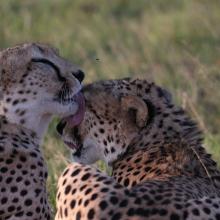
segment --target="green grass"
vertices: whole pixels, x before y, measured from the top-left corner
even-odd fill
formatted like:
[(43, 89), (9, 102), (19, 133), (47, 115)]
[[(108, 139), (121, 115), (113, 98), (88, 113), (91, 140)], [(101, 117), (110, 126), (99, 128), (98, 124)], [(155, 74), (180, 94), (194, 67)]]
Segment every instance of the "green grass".
[[(30, 41), (46, 42), (60, 49), (60, 53), (82, 67), (86, 73), (86, 82), (91, 82), (100, 79), (109, 79), (133, 76), (150, 79), (167, 88), (171, 91), (176, 102), (181, 105), (196, 119), (206, 135), (205, 144), (220, 164), (220, 106), (219, 102), (220, 98), (220, 6), (219, 0), (147, 0), (114, 0), (110, 1), (104, 0), (61, 0), (1, 0), (0, 12), (1, 16), (0, 25), (0, 47), (5, 48), (18, 43)], [(57, 178), (65, 166), (69, 154), (56, 135), (55, 128), (55, 122), (53, 122), (45, 139), (44, 149), (50, 172), (48, 184), (52, 203), (53, 205)]]

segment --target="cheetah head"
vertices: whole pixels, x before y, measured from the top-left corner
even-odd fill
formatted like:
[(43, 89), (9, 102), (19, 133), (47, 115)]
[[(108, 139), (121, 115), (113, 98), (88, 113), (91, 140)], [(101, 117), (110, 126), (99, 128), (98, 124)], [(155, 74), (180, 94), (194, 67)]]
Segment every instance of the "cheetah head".
[(6, 116), (10, 122), (21, 125), (34, 130), (40, 136), (43, 134), (50, 120), (52, 115), (58, 115), (64, 117), (75, 114), (78, 121), (82, 120), (83, 112), (84, 100), (80, 92), (81, 88), (81, 83), (84, 77), (83, 72), (77, 67), (59, 56), (57, 50), (45, 45), (32, 43), (28, 43), (4, 50), (0, 52), (0, 115)]
[(118, 85), (110, 84), (110, 85), (99, 82), (84, 87), (83, 90), (86, 102), (86, 108), (84, 120), (80, 124), (68, 122), (64, 119), (58, 124), (57, 129), (66, 145), (72, 149), (73, 160), (81, 163), (90, 164), (98, 160), (103, 160), (110, 165), (129, 149), (128, 147), (139, 131), (144, 127), (148, 120), (148, 107), (141, 97), (137, 97), (136, 92), (131, 91), (128, 93), (123, 89), (119, 89)]

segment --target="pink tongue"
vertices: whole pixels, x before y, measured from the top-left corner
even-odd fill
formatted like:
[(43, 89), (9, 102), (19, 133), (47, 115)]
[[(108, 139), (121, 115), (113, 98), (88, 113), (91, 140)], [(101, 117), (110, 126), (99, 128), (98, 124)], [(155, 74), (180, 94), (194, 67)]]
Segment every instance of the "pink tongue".
[(84, 117), (85, 111), (85, 100), (83, 95), (80, 91), (79, 93), (75, 95), (75, 101), (78, 105), (79, 106), (77, 112), (75, 114), (68, 117), (66, 119), (69, 125), (73, 126), (74, 127), (79, 125), (82, 121)]

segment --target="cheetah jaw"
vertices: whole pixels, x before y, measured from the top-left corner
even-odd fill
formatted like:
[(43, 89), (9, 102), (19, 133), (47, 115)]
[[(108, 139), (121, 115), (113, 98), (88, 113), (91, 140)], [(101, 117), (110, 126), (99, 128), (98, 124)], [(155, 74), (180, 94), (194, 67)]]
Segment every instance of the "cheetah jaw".
[(63, 141), (64, 141), (65, 145), (71, 149), (72, 154), (76, 154), (80, 152), (83, 146), (84, 145), (75, 140), (73, 142), (73, 140), (66, 137)]
[[(67, 145), (72, 151), (77, 151), (78, 147), (78, 145), (71, 141), (65, 141), (67, 140), (64, 141), (65, 145)], [(73, 153), (74, 153), (75, 152), (73, 152)]]

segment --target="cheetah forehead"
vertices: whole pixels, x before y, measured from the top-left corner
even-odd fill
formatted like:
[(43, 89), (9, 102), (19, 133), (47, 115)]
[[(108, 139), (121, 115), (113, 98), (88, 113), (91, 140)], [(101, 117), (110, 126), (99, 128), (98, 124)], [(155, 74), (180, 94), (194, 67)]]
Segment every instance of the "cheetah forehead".
[(86, 98), (86, 99), (90, 100), (99, 99), (103, 99), (103, 97), (110, 97), (112, 96), (118, 99), (119, 99), (124, 96), (131, 95), (136, 95), (146, 100), (149, 100), (156, 105), (161, 105), (168, 104), (173, 102), (172, 97), (172, 95), (165, 89), (158, 86), (152, 82), (146, 80), (140, 79), (126, 78), (124, 79), (111, 80), (99, 81), (94, 83), (88, 84), (83, 87), (83, 91)]
[[(0, 66), (1, 70), (4, 69), (12, 70), (16, 68), (16, 69), (23, 66), (28, 62), (34, 57), (42, 57), (51, 56), (54, 54), (58, 54), (56, 50), (53, 48), (49, 46), (43, 44), (33, 43), (27, 43), (25, 44), (17, 45), (17, 46), (3, 50), (0, 53)], [(1, 73), (2, 75), (2, 70)]]
[(18, 45), (14, 47), (8, 48), (1, 51), (0, 52), (0, 101), (3, 97), (4, 86), (5, 87), (6, 87), (15, 80), (15, 81), (21, 77), (24, 73), (28, 65), (32, 58), (41, 58), (50, 57), (52, 58), (58, 55), (58, 52), (53, 48), (48, 45), (36, 43), (26, 43), (24, 44)]

